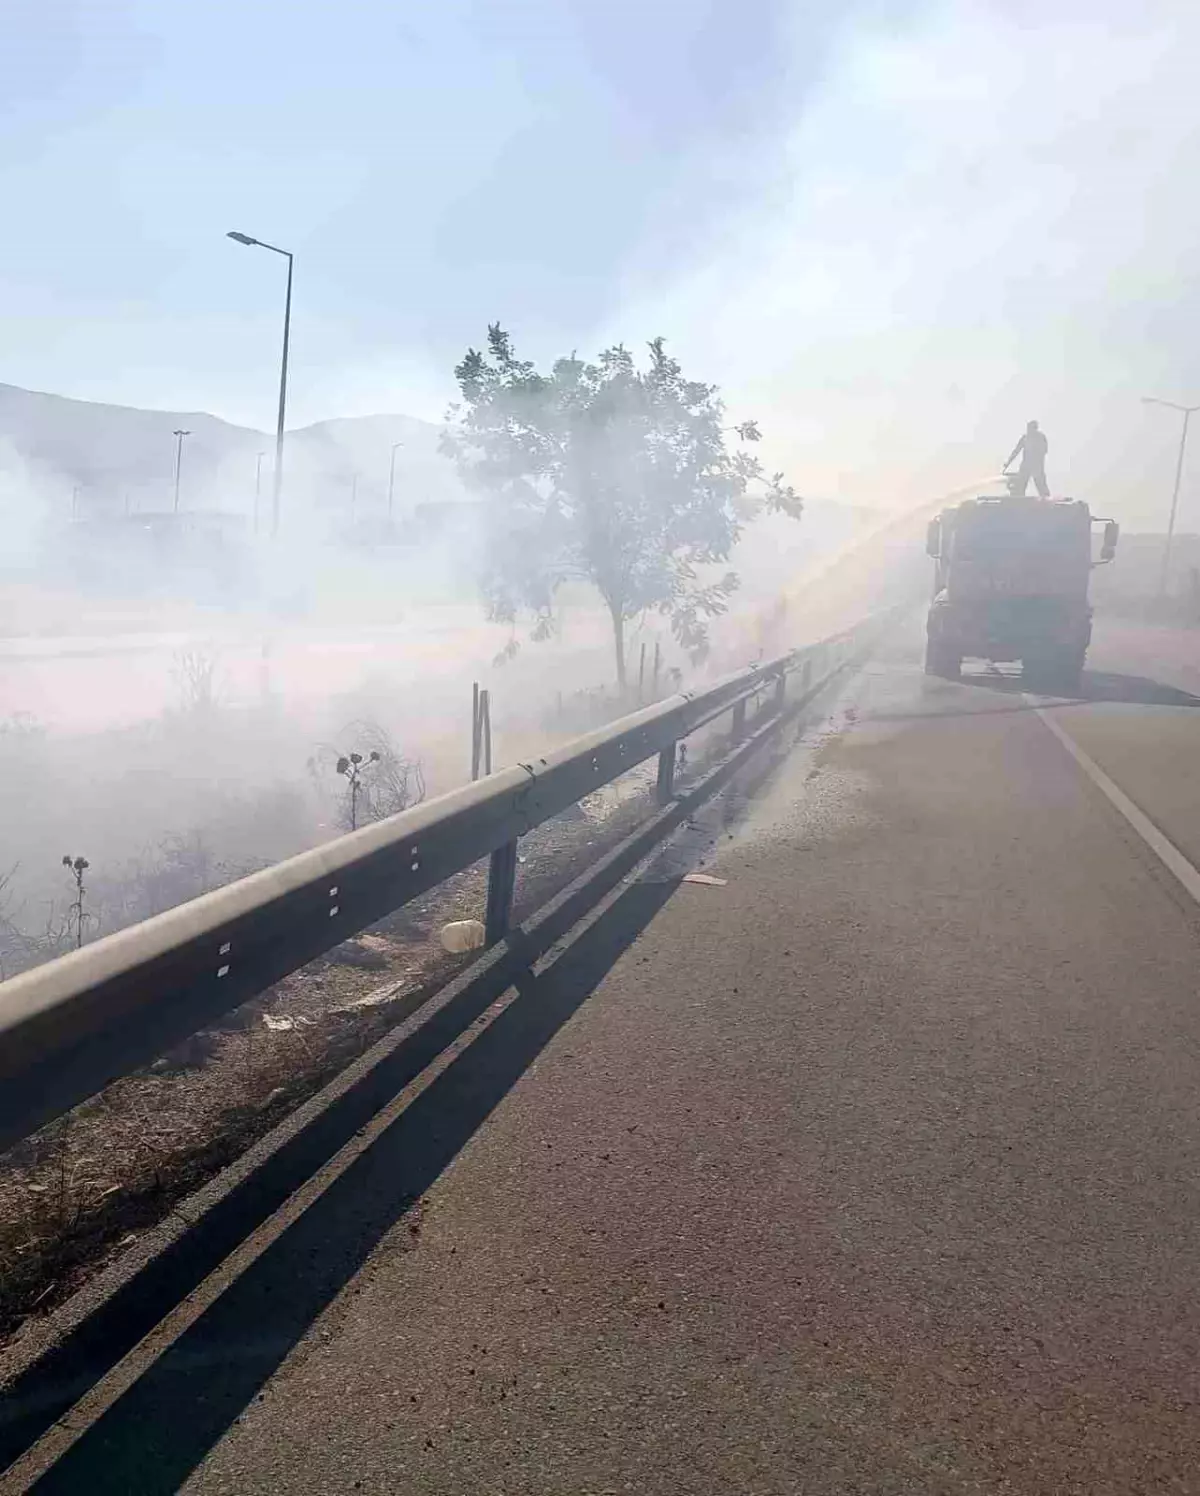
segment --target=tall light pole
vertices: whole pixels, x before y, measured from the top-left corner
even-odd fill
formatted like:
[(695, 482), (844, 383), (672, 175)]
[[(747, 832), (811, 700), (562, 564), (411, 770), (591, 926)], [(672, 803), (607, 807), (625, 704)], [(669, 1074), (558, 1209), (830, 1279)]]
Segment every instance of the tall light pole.
[(260, 499), (261, 487), (261, 469), (265, 452), (260, 451), (256, 455), (256, 471), (254, 495), (253, 522), (253, 534), (257, 536), (259, 529)]
[(176, 439), (175, 469), (174, 476), (174, 513), (178, 515), (180, 500), (181, 459), (183, 439), (191, 434), (189, 430), (177, 429), (173, 433)]
[(388, 503), (387, 510), (389, 531), (392, 525), (395, 476), (396, 451), (403, 446), (402, 442), (392, 443), (391, 450), (388, 492)]
[(1160, 405), (1183, 414), (1183, 421), (1166, 538), (1161, 567), (1157, 597), (1162, 598), (1165, 594), (1167, 585), (1171, 552), (1190, 416), (1200, 409), (1200, 405), (1190, 407), (1154, 397), (1143, 397), (1143, 403)]
[(227, 237), (243, 245), (260, 247), (285, 257), (288, 263), (277, 425), (272, 505), (272, 538), (276, 538), (279, 530), (282, 485), (284, 433), (293, 274), (293, 253), (236, 231), (229, 231)]

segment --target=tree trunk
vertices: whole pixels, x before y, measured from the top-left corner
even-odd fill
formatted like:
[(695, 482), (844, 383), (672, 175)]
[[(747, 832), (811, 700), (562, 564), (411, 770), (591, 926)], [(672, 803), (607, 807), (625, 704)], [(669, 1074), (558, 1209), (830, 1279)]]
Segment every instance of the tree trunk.
[(610, 604), (610, 614), (612, 622), (615, 658), (617, 673), (617, 681), (620, 692), (624, 694), (626, 687), (626, 670), (624, 628), (624, 615), (618, 608)]

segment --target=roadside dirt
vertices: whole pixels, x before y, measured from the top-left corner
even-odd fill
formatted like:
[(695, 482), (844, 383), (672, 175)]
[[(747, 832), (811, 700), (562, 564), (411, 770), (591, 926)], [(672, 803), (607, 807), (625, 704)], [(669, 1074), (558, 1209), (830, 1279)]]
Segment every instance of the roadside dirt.
[[(391, 1027), (395, 1002), (430, 995), (472, 958), (445, 954), (437, 936), (449, 920), (483, 917), (487, 866), (481, 862), (298, 972), (145, 1070), (115, 1084), (0, 1159), (0, 1347), (14, 1341), (33, 1317), (45, 1315), (329, 1080)], [(559, 891), (642, 820), (651, 809), (655, 764), (650, 762), (530, 834), (521, 841), (515, 914), (521, 918)]]

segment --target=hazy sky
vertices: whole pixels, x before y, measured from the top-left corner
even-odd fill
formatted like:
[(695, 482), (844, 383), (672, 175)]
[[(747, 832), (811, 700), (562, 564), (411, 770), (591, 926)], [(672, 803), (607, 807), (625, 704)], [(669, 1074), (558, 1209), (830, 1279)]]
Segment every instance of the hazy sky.
[[(222, 237), (236, 227), (297, 251), (293, 420), (390, 410), (437, 416), (451, 393), (452, 362), (498, 317), (536, 357), (664, 332), (696, 373), (722, 383), (738, 412), (758, 415), (800, 489), (882, 504), (994, 469), (1031, 415), (1049, 430), (1052, 480), (1149, 523), (1169, 493), (1174, 418), (1138, 404), (1143, 392), (1200, 401), (1199, 8), (1190, 0), (737, 0), (339, 0), (40, 0), (15, 0), (0, 27), (0, 381), (127, 403), (210, 411), (263, 426), (272, 422), (283, 263)], [(1200, 526), (1190, 469), (1183, 517)]]

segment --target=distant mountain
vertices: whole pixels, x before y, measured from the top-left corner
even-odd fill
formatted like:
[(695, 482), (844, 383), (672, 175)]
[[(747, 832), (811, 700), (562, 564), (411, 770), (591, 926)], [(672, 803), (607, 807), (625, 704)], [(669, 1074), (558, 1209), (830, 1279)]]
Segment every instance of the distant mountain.
[[(253, 508), (258, 453), (262, 453), (261, 501), (265, 511), (270, 499), (275, 437), (201, 412), (166, 412), (100, 404), (0, 384), (0, 475), (16, 476), (52, 516), (68, 517), (76, 490), (79, 512), (161, 511), (173, 507), (176, 430), (185, 430), (181, 476), (181, 508), (215, 508), (250, 515)], [(398, 516), (417, 502), (458, 500), (466, 496), (451, 464), (438, 453), (439, 425), (405, 416), (382, 415), (322, 422), (287, 433), (284, 467), (287, 502), (293, 513), (348, 512), (353, 499), (360, 517), (386, 507), (393, 442), (398, 444), (395, 465), (395, 508)]]
[[(260, 503), (264, 526), (269, 512), (274, 434), (238, 426), (202, 412), (170, 412), (106, 405), (0, 384), (0, 510), (16, 492), (23, 507), (32, 507), (52, 523), (70, 518), (75, 491), (79, 517), (169, 510), (173, 504), (176, 430), (185, 430), (181, 476), (181, 510), (216, 509), (250, 518), (254, 509), (257, 456), (262, 453)], [(386, 513), (392, 445), (396, 446), (394, 512), (399, 522), (420, 503), (464, 502), (469, 497), (450, 462), (438, 452), (441, 425), (402, 415), (332, 419), (287, 432), (285, 452), (284, 529), (309, 528), (323, 535), (354, 518), (361, 523)], [(809, 501), (802, 524), (771, 522), (752, 527), (739, 548), (739, 563), (771, 574), (794, 566), (804, 557), (833, 548), (875, 519), (872, 511), (827, 500)]]

